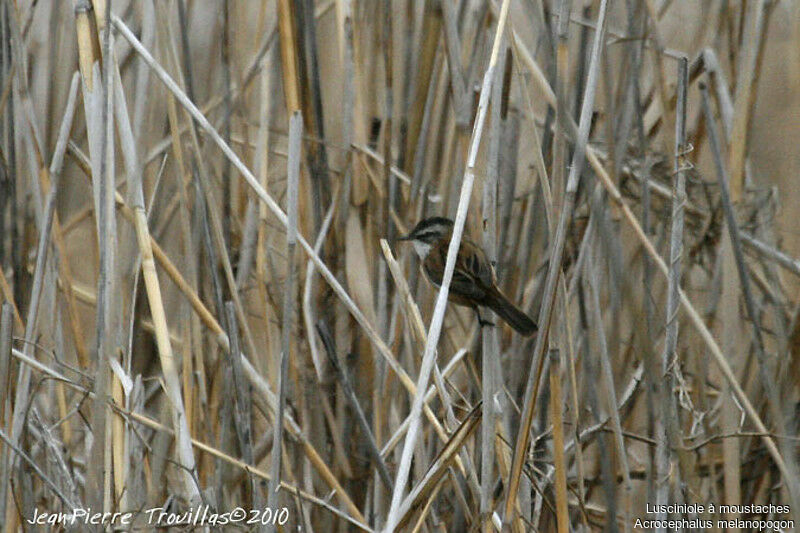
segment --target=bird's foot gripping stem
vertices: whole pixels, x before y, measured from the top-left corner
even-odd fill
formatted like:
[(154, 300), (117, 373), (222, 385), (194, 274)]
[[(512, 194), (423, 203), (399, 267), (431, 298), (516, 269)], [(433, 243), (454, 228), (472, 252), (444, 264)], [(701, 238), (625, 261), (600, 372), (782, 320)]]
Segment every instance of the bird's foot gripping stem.
[(484, 319), (481, 314), (480, 310), (476, 307), (475, 310), (478, 322), (481, 327), (481, 328), (486, 327), (493, 327), (497, 324), (487, 319)]

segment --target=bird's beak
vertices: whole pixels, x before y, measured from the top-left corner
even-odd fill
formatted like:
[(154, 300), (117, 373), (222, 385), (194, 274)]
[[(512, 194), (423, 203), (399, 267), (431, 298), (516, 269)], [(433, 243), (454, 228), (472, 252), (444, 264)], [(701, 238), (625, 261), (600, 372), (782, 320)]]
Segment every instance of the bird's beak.
[(396, 238), (396, 241), (407, 241), (411, 240), (411, 234), (409, 234), (407, 235), (401, 236)]

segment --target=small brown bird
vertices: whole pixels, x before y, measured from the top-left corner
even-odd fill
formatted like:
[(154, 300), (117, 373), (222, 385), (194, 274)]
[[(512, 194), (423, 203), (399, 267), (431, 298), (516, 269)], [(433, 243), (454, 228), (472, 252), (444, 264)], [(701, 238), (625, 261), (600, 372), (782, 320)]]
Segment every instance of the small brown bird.
[[(501, 293), (497, 286), (494, 271), (484, 251), (477, 244), (462, 238), (447, 299), (453, 303), (473, 308), (477, 312), (480, 320), (479, 306), (489, 308), (519, 333), (525, 336), (533, 335), (538, 329), (536, 324)], [(422, 263), (426, 276), (436, 287), (440, 286), (444, 273), (447, 253), (453, 230), (453, 221), (443, 217), (432, 217), (420, 221), (409, 234), (398, 239), (411, 242)]]

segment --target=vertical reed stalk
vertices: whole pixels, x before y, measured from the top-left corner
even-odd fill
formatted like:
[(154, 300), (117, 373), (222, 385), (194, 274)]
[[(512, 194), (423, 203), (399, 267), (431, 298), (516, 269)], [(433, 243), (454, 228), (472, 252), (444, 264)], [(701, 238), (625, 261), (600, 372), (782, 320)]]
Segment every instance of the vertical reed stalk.
[(283, 444), (283, 428), (284, 406), (286, 401), (289, 361), (292, 343), (292, 331), (294, 315), (294, 287), (296, 272), (294, 257), (297, 239), (297, 213), (298, 187), (300, 176), (301, 143), (303, 127), (301, 111), (297, 110), (291, 114), (289, 137), (289, 156), (287, 166), (288, 178), (287, 209), (287, 241), (286, 255), (287, 261), (286, 280), (284, 287), (282, 337), (278, 381), (278, 407), (274, 425), (273, 447), (271, 469), (271, 478), (268, 496), (268, 506), (274, 509), (277, 505), (277, 488), (281, 478), (281, 452)]

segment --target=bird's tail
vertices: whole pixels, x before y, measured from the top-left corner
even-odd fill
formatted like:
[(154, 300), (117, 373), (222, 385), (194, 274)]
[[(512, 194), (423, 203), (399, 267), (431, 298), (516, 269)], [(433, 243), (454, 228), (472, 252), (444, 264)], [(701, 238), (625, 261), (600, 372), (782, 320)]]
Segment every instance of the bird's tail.
[(538, 326), (529, 316), (519, 309), (502, 294), (496, 290), (492, 290), (486, 297), (484, 301), (484, 305), (492, 310), (515, 330), (523, 336), (531, 336), (538, 330)]

